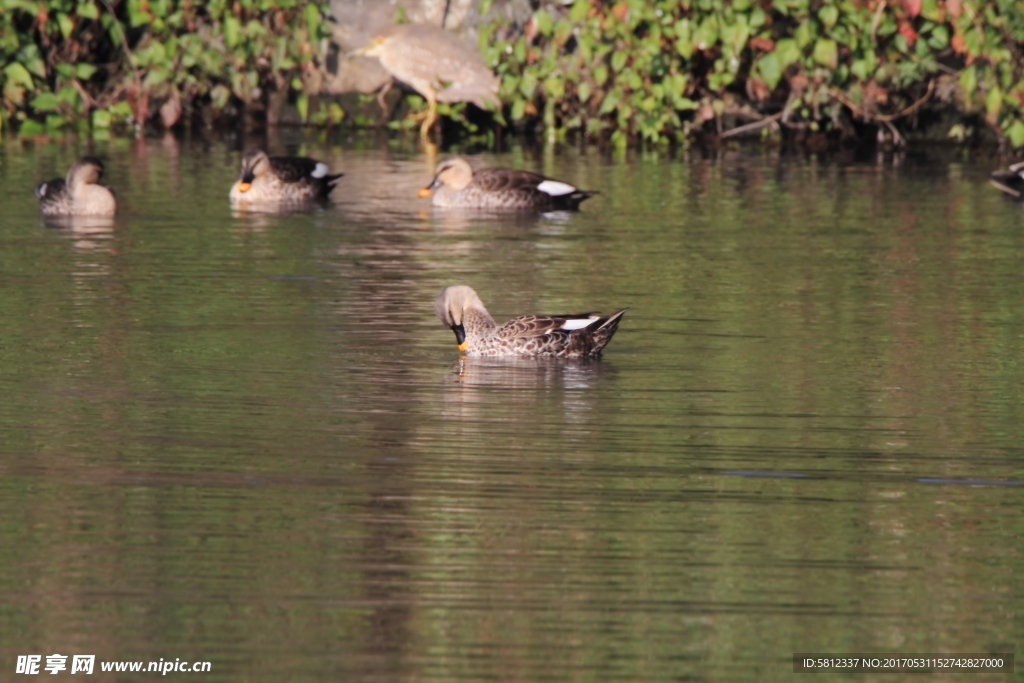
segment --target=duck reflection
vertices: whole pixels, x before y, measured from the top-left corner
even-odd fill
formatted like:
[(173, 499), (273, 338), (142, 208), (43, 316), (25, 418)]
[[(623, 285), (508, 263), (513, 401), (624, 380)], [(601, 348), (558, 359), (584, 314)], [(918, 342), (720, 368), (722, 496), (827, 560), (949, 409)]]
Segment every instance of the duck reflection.
[(111, 217), (97, 216), (45, 216), (42, 223), (48, 228), (59, 231), (72, 241), (74, 248), (78, 251), (89, 251), (109, 249), (114, 235), (115, 218)]
[(594, 415), (603, 392), (595, 390), (616, 373), (614, 365), (605, 361), (532, 358), (478, 358), (460, 357), (447, 380), (440, 397), (441, 409), (446, 417), (469, 418), (483, 421), (520, 422), (525, 425), (552, 421), (561, 422), (584, 423)]

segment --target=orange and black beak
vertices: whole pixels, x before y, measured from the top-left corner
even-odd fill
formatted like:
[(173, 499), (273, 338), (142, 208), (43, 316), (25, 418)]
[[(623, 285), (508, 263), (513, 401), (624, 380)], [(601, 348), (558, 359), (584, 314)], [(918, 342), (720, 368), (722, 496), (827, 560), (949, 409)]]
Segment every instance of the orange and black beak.
[(247, 169), (242, 175), (238, 188), (240, 192), (245, 192), (249, 190), (254, 179), (254, 175), (251, 169)]
[(418, 191), (417, 196), (421, 198), (428, 196), (431, 192), (439, 184), (436, 176), (431, 183), (427, 186)]
[(464, 326), (460, 324), (450, 326), (456, 336), (457, 342), (457, 347), (460, 352), (465, 352), (468, 348), (468, 343), (466, 340), (466, 335)]

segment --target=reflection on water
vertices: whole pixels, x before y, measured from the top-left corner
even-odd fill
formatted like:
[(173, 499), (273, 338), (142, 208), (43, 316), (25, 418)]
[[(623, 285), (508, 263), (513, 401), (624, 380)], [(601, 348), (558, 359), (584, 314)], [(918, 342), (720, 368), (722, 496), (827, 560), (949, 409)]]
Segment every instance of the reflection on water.
[[(214, 663), (209, 680), (789, 680), (794, 652), (978, 652), (1011, 650), (1020, 640), (1022, 403), (1020, 254), (1024, 253), (1024, 212), (987, 187), (988, 164), (943, 157), (787, 158), (775, 153), (629, 153), (618, 159), (585, 149), (515, 150), (478, 159), (480, 165), (527, 168), (602, 192), (576, 213), (543, 215), (440, 211), (415, 196), (437, 161), (388, 141), (291, 140), (286, 137), (238, 144), (164, 139), (95, 143), (122, 210), (112, 222), (42, 223), (32, 189), (84, 151), (57, 144), (0, 146), (5, 221), (0, 224), (0, 369), (0, 524), (3, 667), (19, 654), (96, 654), (99, 659), (202, 659)], [(472, 285), (499, 320), (525, 311), (628, 307), (631, 311), (600, 362), (461, 358), (432, 308), (437, 291), (454, 282)], [(243, 148), (317, 157), (344, 175), (327, 205), (282, 212), (234, 213), (226, 200)]]

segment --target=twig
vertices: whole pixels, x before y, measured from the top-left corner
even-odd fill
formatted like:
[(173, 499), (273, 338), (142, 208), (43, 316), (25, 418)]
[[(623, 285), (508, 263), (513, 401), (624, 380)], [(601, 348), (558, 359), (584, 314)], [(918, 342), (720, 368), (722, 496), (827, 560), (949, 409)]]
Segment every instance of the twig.
[(95, 101), (81, 83), (78, 78), (73, 78), (71, 83), (78, 92), (83, 101), (86, 104), (87, 110), (95, 107), (96, 103)]
[(742, 125), (719, 134), (719, 138), (722, 139), (738, 135), (765, 127), (781, 119), (787, 110), (783, 110), (775, 114), (747, 124)]
[(935, 87), (935, 79), (929, 80), (927, 91), (921, 98), (898, 113), (889, 115), (877, 114), (872, 114), (865, 111), (846, 97), (840, 90), (833, 89), (828, 92), (831, 96), (850, 109), (857, 115), (866, 120), (878, 122), (890, 122), (912, 113), (925, 104), (932, 95)]
[(876, 43), (876, 36), (877, 30), (881, 22), (882, 14), (884, 11), (887, 4), (886, 0), (882, 0), (877, 7), (871, 24), (870, 35), (872, 44)]

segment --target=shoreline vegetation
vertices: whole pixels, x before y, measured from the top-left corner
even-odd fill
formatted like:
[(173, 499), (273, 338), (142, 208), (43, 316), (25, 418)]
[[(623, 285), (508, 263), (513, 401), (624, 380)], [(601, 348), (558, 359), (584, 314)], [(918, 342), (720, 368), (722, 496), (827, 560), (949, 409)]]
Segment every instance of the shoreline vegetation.
[[(445, 136), (493, 141), (498, 134), (530, 134), (557, 141), (571, 137), (623, 146), (714, 142), (740, 137), (824, 149), (870, 141), (898, 147), (917, 136), (968, 144), (994, 142), (1003, 150), (1024, 148), (1024, 9), (1018, 0), (592, 0), (530, 2), (524, 20), (510, 20), (497, 0), (479, 0), (475, 6), (480, 51), (501, 81), (501, 111), (483, 112), (465, 104), (440, 106)], [(380, 115), (373, 94), (340, 97), (321, 95), (333, 24), (328, 3), (307, 0), (4, 0), (0, 20), (0, 135), (60, 137), (70, 132), (91, 136), (224, 125), (254, 127), (293, 123), (330, 127), (374, 126)], [(422, 111), (423, 99), (406, 92), (402, 110)], [(392, 115), (391, 128), (414, 129), (417, 122)]]

